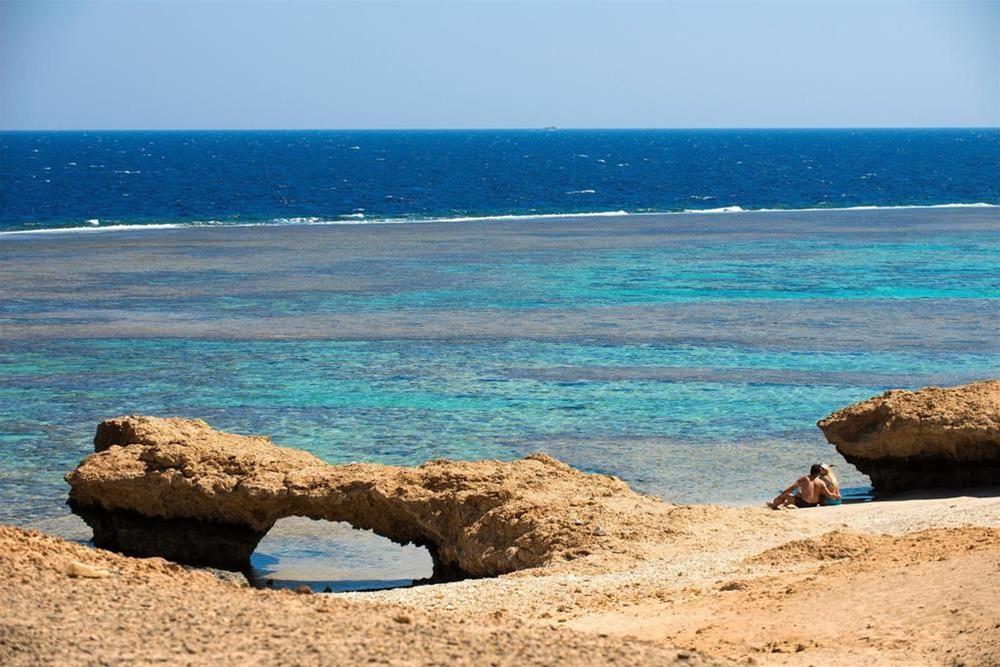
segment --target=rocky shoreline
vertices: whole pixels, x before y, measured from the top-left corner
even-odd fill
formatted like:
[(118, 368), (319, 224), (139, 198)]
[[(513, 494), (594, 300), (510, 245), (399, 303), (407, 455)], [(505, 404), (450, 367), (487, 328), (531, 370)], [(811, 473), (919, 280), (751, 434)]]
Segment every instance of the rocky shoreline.
[[(98, 425), (93, 453), (68, 475), (70, 507), (92, 527), (95, 545), (134, 556), (159, 556), (183, 563), (247, 571), (254, 548), (278, 519), (294, 516), (348, 523), (399, 543), (426, 546), (433, 560), (436, 580), (490, 576), (580, 559), (590, 562), (640, 560), (683, 528), (683, 509), (635, 492), (618, 478), (580, 472), (542, 453), (517, 461), (432, 461), (414, 468), (369, 464), (330, 465), (306, 452), (276, 445), (266, 437), (237, 435), (216, 430), (201, 420), (133, 415), (108, 420)], [(984, 381), (958, 387), (889, 392), (839, 410), (817, 424), (844, 459), (869, 475), (876, 493), (883, 496), (909, 489), (1000, 485), (1000, 381)]]
[[(71, 506), (94, 530), (95, 550), (33, 531), (0, 525), (0, 574), (8, 584), (0, 592), (0, 664), (66, 664), (411, 664), (570, 665), (757, 664), (1000, 665), (1000, 594), (988, 583), (1000, 575), (1000, 487), (982, 487), (975, 496), (956, 494), (799, 511), (701, 505), (672, 505), (634, 491), (617, 478), (580, 472), (542, 454), (511, 462), (433, 461), (414, 469), (361, 463), (334, 467), (302, 451), (276, 446), (268, 438), (221, 433), (200, 420), (130, 416), (101, 423), (93, 452), (68, 477)], [(954, 388), (887, 393), (833, 414), (819, 425), (838, 450), (874, 470), (873, 481), (883, 493), (959, 479), (947, 465), (929, 482), (914, 473), (913, 452), (947, 458), (971, 469), (995, 459), (999, 381)], [(402, 543), (427, 545), (438, 574), (451, 574), (449, 583), (381, 591), (323, 595), (254, 589), (174, 562), (242, 569), (257, 543), (278, 519), (291, 516), (346, 522)]]

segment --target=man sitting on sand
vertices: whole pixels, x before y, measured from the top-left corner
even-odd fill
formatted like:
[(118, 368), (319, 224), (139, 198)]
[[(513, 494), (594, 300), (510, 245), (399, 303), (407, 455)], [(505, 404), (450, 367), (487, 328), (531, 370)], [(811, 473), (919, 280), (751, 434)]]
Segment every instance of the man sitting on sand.
[[(812, 464), (809, 475), (800, 478), (767, 505), (773, 509), (779, 509), (783, 507), (803, 508), (818, 507), (823, 497), (836, 498), (840, 497), (839, 489), (831, 489), (821, 477), (829, 471), (821, 464)], [(793, 493), (798, 490), (797, 494)]]

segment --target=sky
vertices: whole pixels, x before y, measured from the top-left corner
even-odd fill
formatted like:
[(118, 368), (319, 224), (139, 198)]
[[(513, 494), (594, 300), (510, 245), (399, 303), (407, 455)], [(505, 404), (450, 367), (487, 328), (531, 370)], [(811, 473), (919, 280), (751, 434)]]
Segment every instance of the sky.
[(696, 2), (328, 2), (0, 1), (0, 129), (499, 128), (544, 127), (895, 127), (1000, 125), (1000, 2)]

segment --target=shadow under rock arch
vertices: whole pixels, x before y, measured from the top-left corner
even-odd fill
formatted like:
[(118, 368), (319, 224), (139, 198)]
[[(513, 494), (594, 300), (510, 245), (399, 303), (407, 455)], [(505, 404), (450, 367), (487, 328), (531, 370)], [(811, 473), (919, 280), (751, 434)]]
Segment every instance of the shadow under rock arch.
[[(314, 590), (372, 590), (447, 582), (469, 578), (469, 574), (442, 561), (435, 544), (419, 540), (403, 541), (391, 539), (365, 527), (355, 526), (344, 520), (313, 519), (304, 514), (290, 514), (275, 522), (268, 530), (261, 532), (239, 525), (184, 518), (152, 518), (134, 512), (81, 506), (71, 500), (68, 506), (92, 528), (94, 546), (134, 557), (161, 557), (184, 565), (212, 568), (242, 573), (252, 585), (295, 588), (303, 583)], [(383, 579), (303, 579), (274, 577), (273, 567), (302, 547), (303, 540), (336, 559), (337, 545), (364, 550), (384, 559), (404, 555), (409, 558), (413, 575)], [(314, 568), (322, 569), (322, 554), (316, 554)], [(265, 548), (257, 552), (262, 542)]]

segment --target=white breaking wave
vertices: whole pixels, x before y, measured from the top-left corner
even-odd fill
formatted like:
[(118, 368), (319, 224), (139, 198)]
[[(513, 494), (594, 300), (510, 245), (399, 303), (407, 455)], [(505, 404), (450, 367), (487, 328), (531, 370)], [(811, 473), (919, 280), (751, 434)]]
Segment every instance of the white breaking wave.
[[(817, 207), (795, 208), (768, 208), (748, 209), (738, 206), (732, 206), (704, 209), (686, 209), (679, 213), (690, 214), (719, 213), (760, 213), (823, 212), (892, 210), (915, 209), (975, 208), (1000, 208), (1000, 205), (982, 202), (974, 203), (959, 203), (916, 205), (889, 205), (885, 206), (871, 205), (864, 205), (849, 207)], [(642, 215), (653, 215), (678, 214), (678, 212), (665, 212), (661, 213), (651, 212)]]
[(176, 229), (192, 225), (180, 223), (155, 223), (153, 224), (121, 224), (102, 226), (51, 228), (6, 231), (0, 232), (0, 236), (15, 235), (38, 234), (83, 233), (97, 233), (127, 231)]
[(602, 217), (618, 217), (631, 215), (627, 210), (574, 213), (526, 214), (511, 214), (487, 216), (465, 216), (441, 218), (415, 219), (392, 219), (387, 221), (401, 223), (454, 222), (524, 220), (571, 218)]
[(1000, 208), (1000, 205), (982, 202), (974, 203), (958, 203), (915, 205), (889, 205), (885, 206), (871, 205), (863, 205), (847, 207), (812, 207), (792, 209), (770, 208), (751, 209), (746, 212), (774, 212), (825, 211), (860, 211), (883, 210), (928, 209), (957, 208)]
[(534, 214), (514, 214), (418, 218), (414, 217), (388, 218), (366, 218), (361, 213), (345, 214), (337, 218), (309, 217), (292, 217), (250, 222), (232, 222), (213, 220), (172, 223), (96, 225), (88, 219), (88, 226), (0, 231), (0, 236), (35, 234), (160, 230), (199, 227), (248, 227), (292, 225), (425, 224), (431, 223), (568, 219), (601, 217), (646, 216), (719, 214), (739, 213), (744, 214), (814, 212), (863, 211), (910, 209), (986, 208), (1000, 208), (1000, 204), (978, 202), (923, 205), (866, 206), (786, 209), (775, 208), (745, 209), (737, 205), (706, 209), (686, 209), (682, 211), (651, 211), (631, 212), (623, 210), (591, 212), (577, 212)]
[(727, 206), (723, 207), (704, 209), (685, 209), (683, 213), (724, 213), (745, 212), (748, 210), (738, 206)]
[[(325, 222), (325, 219), (319, 217), (311, 216), (309, 217), (300, 217), (276, 218), (268, 222), (281, 225), (294, 224), (313, 224)], [(231, 223), (231, 226), (254, 226), (268, 223), (260, 222), (254, 222), (250, 223)]]
[(594, 194), (596, 191), (593, 189), (585, 189), (581, 190), (576, 190), (564, 192), (568, 195), (583, 194)]

